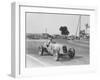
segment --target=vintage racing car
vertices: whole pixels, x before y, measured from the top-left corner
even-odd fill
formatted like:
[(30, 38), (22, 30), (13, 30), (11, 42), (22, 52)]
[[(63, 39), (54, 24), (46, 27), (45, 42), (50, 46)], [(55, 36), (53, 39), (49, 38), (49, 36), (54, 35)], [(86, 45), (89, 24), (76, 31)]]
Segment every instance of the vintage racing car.
[(75, 49), (73, 48), (69, 48), (69, 50), (65, 44), (61, 44), (54, 42), (53, 42), (48, 45), (44, 42), (44, 44), (39, 47), (39, 55), (42, 56), (43, 56), (45, 51), (46, 54), (49, 54), (53, 55), (56, 61), (59, 61), (59, 59), (64, 57), (67, 56), (71, 59), (72, 58), (75, 56)]

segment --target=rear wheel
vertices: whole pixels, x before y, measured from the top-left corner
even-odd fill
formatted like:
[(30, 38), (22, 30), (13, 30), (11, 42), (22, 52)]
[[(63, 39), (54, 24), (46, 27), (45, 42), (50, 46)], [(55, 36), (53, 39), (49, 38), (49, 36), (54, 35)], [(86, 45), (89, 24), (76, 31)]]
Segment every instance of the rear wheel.
[(70, 48), (68, 52), (68, 54), (69, 58), (73, 58), (75, 55), (75, 49), (74, 48)]

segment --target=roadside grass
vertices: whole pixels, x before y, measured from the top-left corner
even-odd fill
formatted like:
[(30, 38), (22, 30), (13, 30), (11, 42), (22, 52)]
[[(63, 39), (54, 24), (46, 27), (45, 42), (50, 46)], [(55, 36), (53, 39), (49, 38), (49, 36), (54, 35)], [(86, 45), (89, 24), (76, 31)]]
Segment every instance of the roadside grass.
[(36, 40), (38, 41), (34, 40), (26, 40), (25, 45), (26, 54), (29, 53), (27, 54), (38, 53), (39, 47), (39, 46), (43, 44), (43, 41), (40, 41)]

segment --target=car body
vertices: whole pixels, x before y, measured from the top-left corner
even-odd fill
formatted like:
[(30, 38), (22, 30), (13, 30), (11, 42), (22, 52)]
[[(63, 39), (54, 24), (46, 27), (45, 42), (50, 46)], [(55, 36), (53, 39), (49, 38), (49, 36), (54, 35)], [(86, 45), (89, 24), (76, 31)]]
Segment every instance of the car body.
[(44, 44), (39, 47), (39, 55), (43, 56), (45, 51), (47, 54), (50, 54), (54, 56), (56, 61), (59, 61), (59, 59), (65, 56), (69, 56), (69, 58), (73, 58), (75, 55), (75, 49), (74, 48), (70, 48), (68, 49), (66, 45), (57, 43), (55, 42), (50, 43), (49, 45), (49, 47), (46, 43), (45, 41)]

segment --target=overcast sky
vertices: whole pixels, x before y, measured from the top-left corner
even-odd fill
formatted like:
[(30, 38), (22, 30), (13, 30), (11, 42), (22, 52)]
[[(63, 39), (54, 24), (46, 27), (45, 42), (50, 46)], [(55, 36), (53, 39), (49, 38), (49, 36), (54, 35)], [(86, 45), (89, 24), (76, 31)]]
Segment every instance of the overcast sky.
[[(59, 30), (60, 26), (67, 26), (71, 36), (71, 34), (75, 35), (79, 20), (79, 15), (68, 15), (54, 14), (50, 14), (36, 13), (27, 13), (26, 16), (26, 32), (29, 33), (45, 33), (46, 28), (48, 30), (46, 31), (50, 34), (60, 34), (61, 32)], [(85, 29), (85, 26), (84, 26), (87, 22), (89, 25), (89, 19), (90, 21), (89, 16), (82, 16), (81, 19), (81, 29)]]

